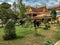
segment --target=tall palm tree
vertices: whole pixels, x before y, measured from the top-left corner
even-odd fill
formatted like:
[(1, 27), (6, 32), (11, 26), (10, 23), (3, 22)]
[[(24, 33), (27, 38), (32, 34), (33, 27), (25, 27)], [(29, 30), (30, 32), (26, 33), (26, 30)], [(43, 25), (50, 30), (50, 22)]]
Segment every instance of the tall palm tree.
[(18, 1), (18, 8), (20, 17), (23, 17), (26, 10), (25, 11), (25, 6), (26, 5), (22, 4), (22, 0), (18, 0), (17, 3)]
[(13, 5), (13, 9), (16, 13), (16, 8), (17, 10), (16, 6), (16, 2), (14, 2)]

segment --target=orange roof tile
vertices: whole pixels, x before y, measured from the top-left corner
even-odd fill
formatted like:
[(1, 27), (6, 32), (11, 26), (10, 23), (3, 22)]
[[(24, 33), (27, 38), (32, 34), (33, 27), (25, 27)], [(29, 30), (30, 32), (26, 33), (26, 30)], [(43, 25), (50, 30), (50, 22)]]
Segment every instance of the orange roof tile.
[(47, 12), (47, 9), (44, 7), (39, 7), (41, 8), (32, 8), (32, 11), (35, 12), (43, 12), (43, 11), (45, 8)]
[(59, 7), (58, 5), (57, 10), (60, 10), (60, 6)]
[(46, 12), (48, 13), (41, 14), (34, 17), (34, 19), (40, 19), (44, 16), (49, 17), (47, 18), (51, 18), (51, 17), (50, 13)]

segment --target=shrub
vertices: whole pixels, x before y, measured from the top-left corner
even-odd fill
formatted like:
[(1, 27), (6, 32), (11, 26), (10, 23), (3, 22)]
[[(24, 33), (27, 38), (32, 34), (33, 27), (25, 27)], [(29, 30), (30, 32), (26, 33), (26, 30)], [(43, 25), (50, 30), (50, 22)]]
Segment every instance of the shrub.
[(47, 40), (47, 41), (44, 42), (44, 45), (54, 45), (52, 41)]
[(50, 25), (49, 24), (45, 24), (45, 27), (42, 29), (46, 30), (50, 28)]
[(4, 27), (5, 31), (4, 29), (5, 36), (4, 34), (4, 40), (7, 40), (16, 38), (16, 34), (15, 27), (15, 23), (11, 20), (9, 20), (6, 24), (5, 29)]

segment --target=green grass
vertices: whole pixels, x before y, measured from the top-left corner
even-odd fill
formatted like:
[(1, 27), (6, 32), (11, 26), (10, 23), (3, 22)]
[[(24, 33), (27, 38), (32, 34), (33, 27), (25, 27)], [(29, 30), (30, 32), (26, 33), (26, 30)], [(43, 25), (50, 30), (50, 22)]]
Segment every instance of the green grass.
[(18, 38), (14, 40), (10, 40), (4, 41), (3, 38), (4, 32), (4, 28), (0, 28), (0, 45), (24, 45), (25, 44), (26, 36), (29, 35), (33, 34), (35, 32), (30, 28), (23, 28), (20, 26), (16, 26), (16, 33)]
[[(37, 31), (39, 35), (37, 36), (35, 35), (35, 31), (33, 27), (31, 27), (25, 28), (20, 26), (16, 26), (16, 33), (18, 38), (13, 40), (4, 41), (2, 37), (3, 37), (4, 33), (4, 28), (0, 28), (0, 45), (44, 45), (44, 43), (46, 40), (50, 40), (54, 42), (55, 42), (59, 40), (60, 40), (60, 32), (56, 32), (55, 30), (51, 30), (52, 28), (49, 30), (43, 30), (42, 28), (38, 28)], [(54, 28), (53, 27), (53, 29), (54, 29)], [(56, 30), (57, 30), (57, 29), (56, 28)]]
[[(25, 35), (34, 33), (34, 29), (33, 31), (32, 28), (25, 28), (20, 26), (16, 26), (16, 34), (19, 35)], [(0, 33), (4, 33), (4, 28), (0, 28)]]
[(55, 38), (58, 40), (60, 40), (60, 32), (59, 32), (55, 34)]
[(0, 28), (0, 32), (3, 32), (3, 28)]
[(34, 33), (35, 32), (30, 29), (32, 28), (24, 28), (23, 26), (23, 28), (19, 26), (16, 26), (16, 34), (20, 36), (23, 35), (23, 36)]
[(60, 26), (57, 26), (57, 29), (60, 30)]

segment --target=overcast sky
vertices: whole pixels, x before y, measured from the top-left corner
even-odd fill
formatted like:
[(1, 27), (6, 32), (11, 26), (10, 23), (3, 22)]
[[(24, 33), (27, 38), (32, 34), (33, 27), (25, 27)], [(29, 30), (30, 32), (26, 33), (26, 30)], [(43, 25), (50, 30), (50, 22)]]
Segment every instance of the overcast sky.
[[(29, 5), (34, 7), (35, 6), (37, 5), (40, 6), (40, 7), (46, 5), (49, 9), (49, 7), (53, 7), (59, 5), (59, 2), (60, 0), (23, 0), (23, 2), (27, 7)], [(2, 2), (6, 2), (12, 5), (14, 1), (17, 1), (15, 0), (0, 0), (0, 5)]]

